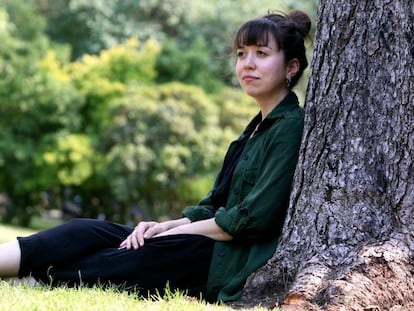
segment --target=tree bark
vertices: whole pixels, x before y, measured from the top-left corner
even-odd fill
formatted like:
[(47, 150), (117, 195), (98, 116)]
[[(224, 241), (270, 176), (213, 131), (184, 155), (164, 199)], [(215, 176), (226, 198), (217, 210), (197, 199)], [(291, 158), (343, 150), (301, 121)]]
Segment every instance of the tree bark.
[(245, 287), (241, 305), (260, 304), (267, 306), (283, 305), (286, 309), (315, 310), (414, 310), (414, 0), (342, 0), (334, 1), (322, 0), (319, 5), (314, 53), (306, 102), (305, 130), (287, 216), (279, 247), (269, 263), (250, 277)]

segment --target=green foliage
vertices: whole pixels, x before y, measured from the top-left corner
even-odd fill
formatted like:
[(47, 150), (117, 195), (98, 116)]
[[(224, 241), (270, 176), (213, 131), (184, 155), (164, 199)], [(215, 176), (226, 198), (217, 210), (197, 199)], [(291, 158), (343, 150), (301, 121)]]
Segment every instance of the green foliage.
[(198, 40), (193, 43), (190, 48), (180, 48), (175, 40), (165, 40), (163, 43), (161, 52), (157, 60), (156, 68), (158, 75), (157, 82), (162, 83), (173, 81), (179, 81), (182, 83), (193, 85), (198, 85), (208, 92), (216, 92), (221, 89), (222, 83), (213, 75), (214, 67), (209, 64), (211, 64), (210, 57), (210, 52), (206, 43), (202, 40)]
[(83, 123), (83, 129), (93, 133), (97, 132), (107, 125), (111, 123), (109, 110), (114, 99), (122, 97), (127, 85), (132, 83), (145, 84), (150, 83), (154, 80), (156, 75), (155, 66), (156, 58), (160, 48), (154, 40), (150, 39), (141, 44), (136, 38), (131, 38), (123, 44), (116, 45), (109, 49), (101, 51), (99, 55), (84, 55), (80, 61), (73, 62), (68, 66), (68, 70), (75, 85), (86, 98), (85, 104), (82, 109)]
[(198, 88), (176, 83), (157, 86), (135, 87), (118, 103), (113, 112), (113, 126), (100, 138), (108, 155), (108, 169), (113, 173), (109, 181), (116, 197), (120, 200), (129, 202), (138, 201), (145, 205), (157, 206), (162, 210), (180, 210), (190, 199), (194, 199), (189, 191), (180, 193), (176, 189), (184, 189), (202, 176), (211, 174), (212, 169), (218, 167), (218, 160), (223, 153), (224, 145), (222, 132), (218, 125), (218, 108), (205, 93)]
[(239, 89), (231, 88), (224, 88), (221, 92), (213, 97), (213, 98), (216, 103), (220, 108), (219, 122), (219, 126), (224, 129), (228, 129), (232, 131), (233, 135), (239, 134), (244, 128), (247, 124), (248, 121), (260, 111), (257, 105), (251, 97), (247, 96), (244, 92)]
[(97, 54), (102, 50), (110, 47), (125, 40), (129, 36), (123, 36), (118, 27), (118, 18), (123, 18), (116, 14), (116, 8), (120, 1), (104, 0), (97, 0), (93, 1), (87, 0), (29, 0), (29, 2), (34, 4), (47, 21), (47, 26), (46, 30), (49, 37), (56, 42), (68, 44), (72, 47), (72, 60), (77, 59), (85, 54)]
[[(13, 200), (14, 208), (9, 209), (4, 219), (12, 220), (16, 216), (26, 223), (35, 210), (26, 208), (35, 200), (39, 192), (39, 182), (34, 163), (41, 146), (45, 144), (53, 144), (54, 137), (59, 131), (75, 129), (78, 123), (77, 110), (81, 102), (81, 98), (72, 86), (69, 78), (61, 71), (52, 57), (45, 54), (44, 44), (47, 40), (41, 32), (42, 28), (36, 28), (29, 22), (27, 31), (22, 30), (26, 25), (16, 25), (15, 21), (21, 21), (26, 15), (28, 8), (23, 6), (21, 2), (15, 2), (9, 6), (10, 2), (5, 2), (7, 10), (0, 14), (0, 22), (3, 26), (0, 30), (0, 36), (3, 40), (0, 52), (0, 152), (0, 191), (6, 192)], [(9, 15), (8, 10), (13, 13), (13, 20)]]
[(46, 26), (46, 22), (44, 18), (36, 13), (35, 7), (24, 1), (20, 0), (0, 0), (0, 9), (3, 9), (6, 13), (5, 17), (3, 17), (4, 21), (2, 25), (3, 29), (7, 31), (13, 38), (21, 40), (23, 42), (29, 42), (34, 48), (29, 52), (33, 53), (37, 53), (41, 54), (47, 46), (47, 37), (43, 34)]
[[(213, 81), (210, 76), (229, 85), (234, 84), (232, 72), (233, 64), (229, 62), (228, 56), (230, 51), (232, 37), (241, 23), (250, 18), (256, 17), (265, 13), (269, 10), (287, 10), (293, 8), (302, 8), (314, 16), (316, 11), (317, 0), (304, 1), (300, 2), (292, 0), (283, 1), (267, 0), (254, 1), (246, 0), (216, 0), (204, 1), (182, 0), (125, 0), (121, 1), (105, 0), (31, 0), (48, 22), (47, 31), (52, 40), (62, 43), (68, 43), (72, 48), (72, 59), (77, 59), (86, 54), (97, 54), (101, 51), (123, 42), (131, 36), (136, 36), (143, 40), (151, 37), (166, 45), (161, 57), (166, 58), (170, 55), (186, 61), (181, 63), (182, 67), (192, 67), (183, 71), (192, 72), (183, 81), (182, 70), (177, 71), (178, 76), (174, 76), (174, 71), (168, 71), (168, 64), (172, 63), (176, 69), (173, 59), (160, 59), (158, 69), (162, 69), (161, 81), (176, 81), (186, 82), (195, 79), (191, 84), (202, 85), (207, 91), (216, 90), (216, 85), (210, 85)], [(200, 84), (203, 73), (194, 74), (197, 70), (202, 71), (207, 79), (204, 85)], [(201, 49), (200, 44), (205, 45), (205, 50)], [(182, 51), (182, 55), (177, 55), (176, 51)]]
[[(79, 84), (86, 83), (82, 80), (96, 78), (105, 79), (111, 82), (118, 82), (124, 84), (133, 82), (144, 83), (148, 83), (153, 81), (156, 75), (155, 66), (156, 58), (160, 48), (157, 42), (150, 38), (142, 44), (136, 37), (132, 37), (122, 44), (112, 46), (111, 48), (101, 51), (98, 56), (84, 55), (80, 61), (73, 63), (71, 70), (74, 76), (75, 81), (79, 81)], [(85, 85), (88, 86), (87, 91), (91, 91), (92, 87), (88, 84)]]
[[(185, 205), (196, 203), (208, 190), (219, 167), (227, 144), (235, 138), (258, 109), (240, 90), (230, 87), (238, 83), (234, 79), (234, 59), (229, 54), (233, 33), (244, 20), (265, 13), (268, 8), (283, 9), (297, 6), (294, 0), (283, 1), (214, 0), (208, 1), (176, 0), (93, 0), (0, 0), (0, 140), (0, 193), (6, 193), (12, 201), (3, 220), (28, 224), (32, 215), (38, 212), (41, 192), (52, 192), (58, 197), (64, 197), (62, 190), (66, 187), (83, 198), (85, 215), (95, 217), (98, 209), (105, 209), (109, 217), (115, 204), (121, 208), (137, 203), (154, 208), (153, 215), (178, 214)], [(316, 7), (316, 0), (302, 2), (298, 6), (310, 11)], [(89, 201), (100, 202), (92, 208)]]
[(43, 175), (45, 179), (50, 179), (50, 176), (55, 176), (57, 179), (54, 184), (48, 185), (50, 187), (57, 184), (64, 185), (80, 185), (92, 175), (93, 169), (92, 163), (94, 154), (89, 137), (85, 135), (80, 135), (70, 134), (68, 135), (63, 135), (57, 139), (57, 144), (52, 149), (45, 151), (37, 162), (39, 168), (43, 167), (44, 168), (39, 175), (39, 180)]

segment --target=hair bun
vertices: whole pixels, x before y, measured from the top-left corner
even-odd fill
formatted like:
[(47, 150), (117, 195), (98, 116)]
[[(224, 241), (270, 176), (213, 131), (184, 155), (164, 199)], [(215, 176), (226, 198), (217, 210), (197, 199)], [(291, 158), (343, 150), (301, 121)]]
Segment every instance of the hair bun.
[(287, 15), (288, 18), (295, 23), (296, 26), (302, 35), (304, 37), (305, 37), (309, 34), (311, 27), (311, 21), (309, 16), (304, 12), (300, 10), (297, 9), (290, 11)]

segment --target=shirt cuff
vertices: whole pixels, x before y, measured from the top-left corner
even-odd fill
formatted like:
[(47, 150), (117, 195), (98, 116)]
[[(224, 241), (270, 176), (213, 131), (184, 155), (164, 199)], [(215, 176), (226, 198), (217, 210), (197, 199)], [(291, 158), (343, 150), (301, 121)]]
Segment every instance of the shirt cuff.
[(214, 217), (213, 207), (211, 206), (206, 206), (200, 205), (202, 206), (190, 206), (184, 209), (183, 213), (182, 211), (182, 216), (185, 217), (189, 218), (192, 222), (196, 221), (209, 219)]
[(215, 221), (219, 227), (232, 236), (237, 237), (246, 227), (250, 218), (250, 214), (248, 209), (243, 207), (239, 208), (226, 209), (222, 207), (217, 210), (215, 217)]

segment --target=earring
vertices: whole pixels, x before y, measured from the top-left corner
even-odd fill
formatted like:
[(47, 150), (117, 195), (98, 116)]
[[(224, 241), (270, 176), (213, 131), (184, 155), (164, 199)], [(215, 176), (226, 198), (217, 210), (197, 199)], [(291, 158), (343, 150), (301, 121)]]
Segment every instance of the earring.
[(285, 81), (287, 88), (290, 89), (291, 87), (291, 79), (289, 78), (288, 77)]

